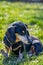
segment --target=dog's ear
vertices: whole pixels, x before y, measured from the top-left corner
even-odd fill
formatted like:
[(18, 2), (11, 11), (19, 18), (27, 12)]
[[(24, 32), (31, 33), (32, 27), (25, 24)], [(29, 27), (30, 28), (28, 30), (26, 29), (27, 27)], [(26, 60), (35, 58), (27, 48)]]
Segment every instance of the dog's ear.
[(28, 28), (28, 26), (29, 25), (25, 24), (26, 28)]
[(6, 35), (8, 39), (11, 43), (14, 43), (16, 39), (15, 32), (15, 27), (13, 26), (9, 27), (7, 30)]
[(28, 25), (26, 23), (25, 25), (27, 29), (27, 34), (30, 35), (28, 31)]

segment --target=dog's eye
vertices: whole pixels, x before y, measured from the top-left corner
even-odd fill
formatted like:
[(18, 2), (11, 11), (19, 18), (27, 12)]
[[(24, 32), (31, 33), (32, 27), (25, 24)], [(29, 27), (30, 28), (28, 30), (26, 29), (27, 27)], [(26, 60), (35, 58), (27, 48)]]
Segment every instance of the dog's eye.
[(22, 31), (22, 33), (25, 33), (25, 31)]

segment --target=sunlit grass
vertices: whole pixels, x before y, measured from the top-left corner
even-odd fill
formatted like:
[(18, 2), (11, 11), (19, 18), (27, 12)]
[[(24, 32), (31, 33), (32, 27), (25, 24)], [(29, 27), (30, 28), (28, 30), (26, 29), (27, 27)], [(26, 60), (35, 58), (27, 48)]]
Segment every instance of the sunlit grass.
[[(9, 24), (15, 21), (21, 21), (27, 24), (28, 26), (29, 31), (31, 35), (38, 37), (43, 44), (43, 4), (41, 3), (23, 3), (17, 2), (19, 3), (16, 2), (14, 3), (2, 1), (1, 3), (0, 1), (0, 49), (4, 49), (4, 46), (2, 42), (3, 38)], [(26, 60), (21, 62), (18, 62), (16, 65), (17, 65), (17, 64), (20, 65), (43, 65), (43, 55), (40, 56), (40, 55), (37, 57), (27, 58), (25, 57)], [(14, 56), (12, 57), (6, 58), (5, 59), (1, 53), (0, 55), (0, 65), (11, 65), (15, 65), (14, 63)], [(3, 59), (5, 63), (3, 64)], [(28, 59), (28, 60), (27, 61), (27, 59)], [(9, 63), (9, 61), (10, 61), (10, 62)], [(37, 63), (37, 61), (38, 61), (38, 62)]]

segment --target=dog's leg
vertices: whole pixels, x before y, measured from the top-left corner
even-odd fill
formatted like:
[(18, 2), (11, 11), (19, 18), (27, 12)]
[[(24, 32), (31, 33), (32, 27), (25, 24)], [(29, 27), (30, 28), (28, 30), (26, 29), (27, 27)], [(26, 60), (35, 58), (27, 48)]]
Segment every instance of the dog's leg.
[(36, 53), (34, 45), (32, 45), (28, 53), (28, 54), (31, 58), (32, 55), (36, 55)]
[(31, 52), (35, 55), (36, 54), (35, 49), (36, 48), (32, 45), (30, 49)]
[(6, 45), (5, 47), (7, 56), (9, 56), (9, 51), (10, 47), (9, 49)]
[(23, 52), (22, 54), (20, 49), (19, 54), (19, 58), (22, 59), (23, 57)]
[(5, 46), (6, 50), (7, 55), (8, 53), (8, 58), (9, 56), (10, 51), (12, 51), (12, 46), (9, 47)]
[(9, 52), (9, 48), (5, 46), (7, 54)]

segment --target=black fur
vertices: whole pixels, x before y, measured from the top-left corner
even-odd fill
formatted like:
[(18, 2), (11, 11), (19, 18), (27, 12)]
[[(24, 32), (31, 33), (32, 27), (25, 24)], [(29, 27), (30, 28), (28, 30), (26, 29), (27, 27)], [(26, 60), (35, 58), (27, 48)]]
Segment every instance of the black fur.
[[(26, 35), (29, 42), (28, 35), (29, 37), (29, 34), (27, 30), (27, 25), (21, 22), (16, 22), (15, 24), (15, 22), (11, 24), (10, 25), (7, 30), (4, 37), (4, 43), (7, 47), (11, 48), (9, 47), (12, 46), (12, 51), (14, 51), (14, 53), (18, 55), (19, 53), (20, 48), (22, 53), (24, 49), (23, 45), (24, 43), (22, 41), (15, 43), (16, 39), (16, 35), (15, 34), (17, 33), (21, 35), (22, 36)], [(13, 49), (17, 48), (20, 44), (22, 46), (15, 51)], [(26, 31), (24, 33), (21, 31)]]
[[(19, 50), (21, 50), (21, 54), (24, 50), (24, 47), (25, 46), (26, 53), (27, 51), (28, 53), (32, 45), (35, 45), (34, 46), (35, 48), (36, 54), (40, 53), (41, 51), (42, 53), (42, 44), (41, 43), (38, 39), (32, 36), (30, 36), (29, 32), (27, 30), (27, 25), (21, 22), (16, 22), (15, 24), (15, 22), (11, 24), (8, 28), (5, 34), (4, 39), (4, 44), (10, 48), (10, 46), (12, 46), (12, 50), (14, 53), (18, 55), (19, 55)], [(16, 33), (20, 34), (22, 36), (26, 35), (28, 40), (28, 43), (30, 44), (26, 44), (21, 41), (17, 42), (16, 44), (15, 40), (16, 42), (16, 34), (15, 36)], [(36, 43), (36, 42), (33, 44), (33, 43), (34, 39), (35, 40), (39, 41), (39, 42)], [(15, 49), (20, 45), (22, 46), (16, 50), (13, 50), (14, 49)], [(22, 33), (22, 31), (25, 31), (25, 33)], [(23, 43), (24, 45), (23, 47)]]

